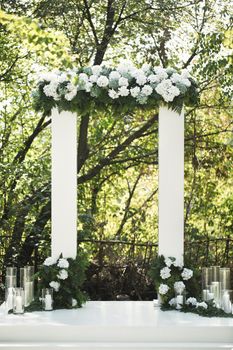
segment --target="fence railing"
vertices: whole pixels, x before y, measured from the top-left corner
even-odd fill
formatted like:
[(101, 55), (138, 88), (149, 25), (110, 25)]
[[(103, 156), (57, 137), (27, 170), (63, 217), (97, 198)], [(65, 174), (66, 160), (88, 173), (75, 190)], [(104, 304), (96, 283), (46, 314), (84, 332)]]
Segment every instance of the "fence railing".
[[(152, 260), (158, 253), (158, 243), (150, 242), (141, 242), (118, 240), (108, 240), (84, 239), (77, 242), (87, 250), (90, 256), (91, 263), (87, 271), (87, 276), (85, 288), (92, 300), (109, 300), (116, 299), (125, 295), (131, 299), (140, 300), (148, 300), (154, 297), (154, 287), (148, 275)], [(202, 239), (190, 241), (186, 240), (185, 245), (185, 256), (188, 264), (199, 267), (204, 266), (216, 265), (233, 267), (233, 239), (229, 237), (213, 238), (207, 237)], [(35, 264), (35, 268), (43, 262), (45, 251), (43, 244), (35, 245), (34, 254), (30, 261)], [(4, 264), (4, 255), (7, 247), (9, 236), (6, 237), (0, 236), (0, 241), (5, 244), (0, 244), (0, 279), (2, 273), (5, 269)], [(50, 243), (46, 243), (46, 247)]]

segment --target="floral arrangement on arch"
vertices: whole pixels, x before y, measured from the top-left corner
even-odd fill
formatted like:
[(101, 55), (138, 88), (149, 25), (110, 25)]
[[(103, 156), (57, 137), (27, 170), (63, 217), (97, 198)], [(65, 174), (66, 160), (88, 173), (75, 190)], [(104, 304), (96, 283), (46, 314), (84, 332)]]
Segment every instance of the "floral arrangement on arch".
[[(177, 259), (173, 257), (165, 257), (162, 255), (156, 258), (152, 264), (150, 272), (150, 275), (154, 282), (157, 292), (159, 296), (160, 304), (162, 310), (178, 310), (184, 312), (190, 312), (209, 317), (232, 317), (232, 314), (227, 314), (222, 310), (216, 307), (213, 300), (206, 302), (201, 299), (201, 291), (199, 285), (199, 275), (198, 271), (193, 270), (184, 266), (183, 261)], [(179, 304), (179, 300), (183, 301)], [(179, 296), (183, 296), (180, 299)]]
[(42, 74), (39, 78), (37, 90), (33, 93), (35, 108), (49, 114), (54, 106), (62, 110), (76, 111), (80, 115), (84, 115), (88, 113), (94, 113), (101, 110), (104, 111), (109, 108), (113, 111), (118, 112), (126, 112), (134, 110), (136, 108), (153, 109), (157, 108), (160, 104), (165, 104), (169, 107), (180, 112), (184, 103), (187, 105), (193, 105), (197, 103), (198, 99), (197, 84), (187, 70), (179, 71), (172, 68), (155, 67), (145, 64), (140, 68), (136, 68), (131, 62), (123, 62), (115, 68), (108, 67), (104, 65), (95, 65), (91, 67), (69, 70), (65, 72), (57, 70)]
[[(87, 299), (86, 295), (81, 290), (82, 285), (85, 279), (85, 271), (87, 264), (87, 260), (86, 255), (80, 249), (75, 259), (70, 258), (66, 259), (61, 256), (57, 259), (50, 257), (46, 258), (43, 264), (35, 275), (35, 278), (38, 278), (38, 299), (35, 304), (40, 305), (41, 290), (44, 288), (53, 288), (54, 309), (63, 309), (80, 308)], [(32, 307), (33, 310), (33, 304)]]

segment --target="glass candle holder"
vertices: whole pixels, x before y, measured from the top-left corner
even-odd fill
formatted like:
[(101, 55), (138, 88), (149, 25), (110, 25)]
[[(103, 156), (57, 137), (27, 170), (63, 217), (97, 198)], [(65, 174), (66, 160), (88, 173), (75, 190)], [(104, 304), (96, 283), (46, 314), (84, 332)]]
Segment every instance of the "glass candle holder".
[(222, 290), (221, 307), (224, 311), (224, 312), (229, 314), (230, 312), (231, 314), (232, 308), (232, 290)]
[(185, 289), (181, 292), (175, 292), (176, 304), (176, 308), (178, 309), (182, 308), (182, 305), (184, 305), (186, 300), (186, 291)]
[(222, 287), (223, 290), (230, 290), (230, 268), (220, 268), (220, 280)]
[(6, 268), (5, 287), (5, 304), (7, 312), (13, 309), (13, 296), (14, 288), (16, 288), (17, 284), (17, 268), (15, 267), (8, 267)]
[(26, 266), (22, 268), (20, 268), (20, 287), (24, 289), (25, 293), (25, 306), (28, 306), (34, 299), (34, 282), (33, 278), (34, 272), (34, 267), (32, 266)]
[(16, 314), (23, 314), (24, 312), (24, 292), (23, 288), (14, 288), (13, 295), (13, 313)]
[(220, 308), (221, 304), (221, 283), (216, 281), (213, 281), (210, 286), (210, 292), (213, 293), (214, 297), (214, 300), (216, 304), (216, 307)]
[(212, 271), (211, 282), (220, 282), (220, 266), (211, 266)]
[(5, 286), (7, 288), (15, 288), (17, 283), (17, 268), (15, 267), (7, 267), (6, 269)]
[(17, 274), (17, 268), (15, 267), (6, 267), (6, 275), (9, 276), (16, 276)]
[(52, 311), (53, 309), (53, 289), (51, 288), (43, 288), (42, 291), (42, 306), (43, 310), (48, 311)]
[(210, 285), (212, 281), (212, 268), (208, 267), (203, 267), (202, 270), (202, 289), (208, 289), (208, 285)]

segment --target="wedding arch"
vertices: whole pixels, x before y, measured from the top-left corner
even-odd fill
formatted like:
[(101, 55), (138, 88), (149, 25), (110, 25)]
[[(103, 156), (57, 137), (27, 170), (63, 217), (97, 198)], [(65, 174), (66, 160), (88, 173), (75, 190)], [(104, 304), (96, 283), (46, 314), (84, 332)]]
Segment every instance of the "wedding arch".
[(171, 68), (154, 67), (147, 65), (137, 68), (131, 64), (123, 63), (114, 68), (103, 66), (92, 66), (64, 72), (58, 71), (53, 71), (42, 75), (38, 84), (38, 89), (33, 93), (35, 109), (52, 116), (52, 231), (51, 235), (52, 245), (52, 256), (56, 258), (62, 253), (64, 257), (75, 257), (77, 252), (77, 117), (88, 115), (98, 119), (98, 113), (112, 113), (118, 116), (139, 110), (150, 111), (159, 110), (159, 254), (175, 257), (179, 259), (183, 258), (184, 229), (183, 222), (184, 152), (184, 105), (190, 106), (195, 104), (198, 98), (197, 85), (193, 79), (186, 70), (180, 72)]

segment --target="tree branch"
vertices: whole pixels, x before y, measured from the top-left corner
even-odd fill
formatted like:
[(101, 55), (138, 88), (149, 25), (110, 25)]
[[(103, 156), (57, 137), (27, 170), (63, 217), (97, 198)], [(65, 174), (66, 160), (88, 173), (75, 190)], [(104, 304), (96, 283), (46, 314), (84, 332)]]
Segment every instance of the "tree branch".
[(158, 120), (158, 115), (154, 115), (150, 120), (146, 122), (143, 126), (134, 133), (127, 138), (123, 143), (119, 145), (111, 152), (104, 158), (100, 160), (98, 164), (90, 170), (89, 169), (88, 173), (83, 175), (79, 177), (78, 181), (79, 185), (91, 179), (97, 175), (103, 168), (111, 164), (112, 159), (113, 159), (125, 149), (136, 139), (140, 138), (144, 132), (150, 128), (151, 128), (154, 123), (154, 122)]

